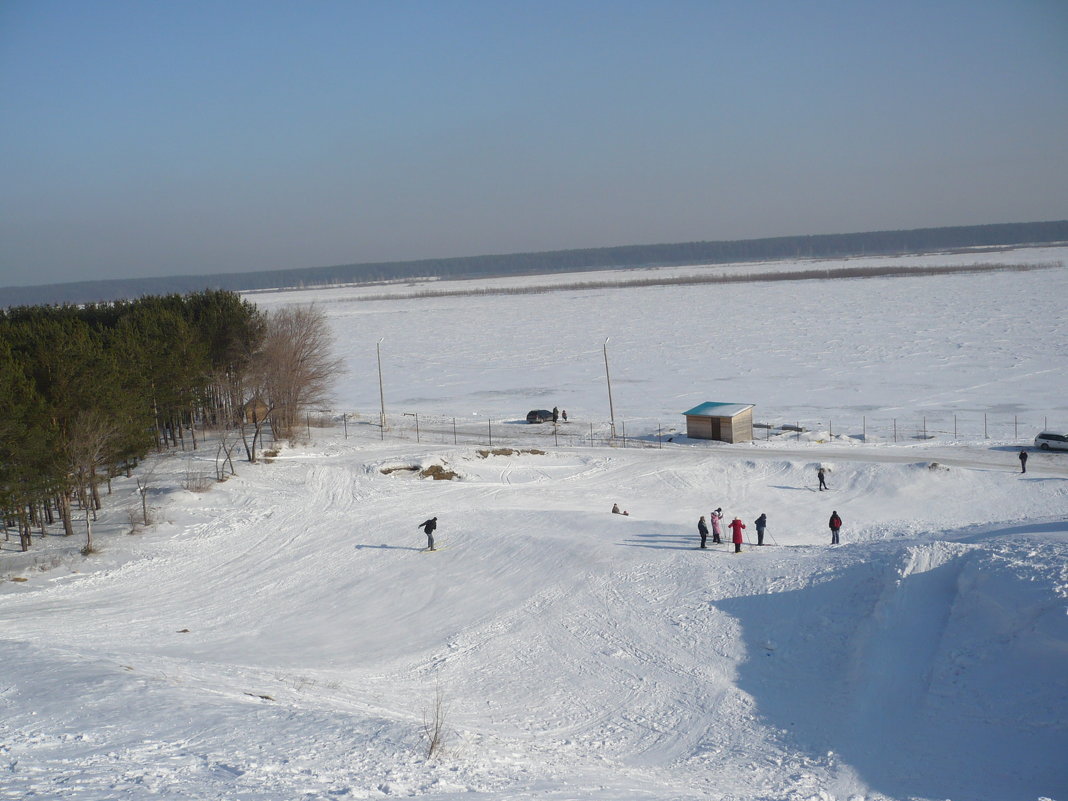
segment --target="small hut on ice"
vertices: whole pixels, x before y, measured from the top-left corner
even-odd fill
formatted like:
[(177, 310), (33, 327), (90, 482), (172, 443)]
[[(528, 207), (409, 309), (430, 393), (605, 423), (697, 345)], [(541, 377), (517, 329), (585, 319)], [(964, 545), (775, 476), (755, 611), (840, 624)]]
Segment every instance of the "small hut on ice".
[(751, 441), (753, 437), (753, 404), (705, 402), (683, 413), (687, 422), (687, 436), (691, 438), (708, 439), (734, 443)]

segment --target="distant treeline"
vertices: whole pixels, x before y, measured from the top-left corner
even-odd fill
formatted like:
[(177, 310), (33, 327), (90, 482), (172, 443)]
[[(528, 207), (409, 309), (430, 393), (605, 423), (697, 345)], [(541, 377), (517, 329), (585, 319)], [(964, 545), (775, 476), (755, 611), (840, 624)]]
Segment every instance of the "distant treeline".
[(907, 277), (989, 272), (1016, 272), (1057, 268), (1061, 266), (1060, 262), (1011, 264), (1005, 263), (961, 265), (930, 265), (922, 267), (888, 266), (849, 267), (756, 273), (689, 275), (678, 276), (622, 277), (610, 280), (590, 280), (559, 283), (505, 287), (474, 287), (467, 289), (415, 289), (411, 291), (368, 295), (354, 298), (346, 296), (346, 300), (370, 301), (467, 296), (542, 294), (548, 292), (642, 287), (789, 281), (891, 277)]
[(746, 240), (626, 246), (396, 262), (383, 262), (257, 272), (80, 282), (46, 286), (0, 288), (0, 307), (27, 304), (99, 302), (155, 294), (188, 293), (212, 288), (237, 292), (288, 287), (308, 287), (427, 278), (458, 279), (648, 267), (907, 254), (978, 248), (994, 248), (1068, 241), (1068, 220), (1045, 222), (1017, 223), (842, 234), (798, 236)]

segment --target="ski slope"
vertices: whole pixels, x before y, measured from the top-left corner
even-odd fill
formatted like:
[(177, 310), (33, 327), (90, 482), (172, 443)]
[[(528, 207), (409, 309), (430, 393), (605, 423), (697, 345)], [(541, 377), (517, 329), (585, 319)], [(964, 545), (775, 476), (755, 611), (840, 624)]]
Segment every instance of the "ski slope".
[[(3, 797), (78, 798), (521, 797), (540, 798), (1035, 798), (1063, 793), (1068, 653), (1066, 484), (1064, 478), (908, 464), (849, 464), (832, 472), (832, 493), (812, 491), (812, 463), (676, 450), (590, 450), (480, 457), (473, 451), (326, 440), (288, 451), (201, 495), (176, 489), (164, 505), (167, 522), (144, 534), (114, 538), (104, 556), (113, 566), (50, 570), (3, 586)], [(698, 550), (694, 518), (713, 503), (749, 522), (764, 510), (775, 546)], [(445, 754), (426, 761), (421, 728), (439, 690), (448, 708)], [(395, 463), (446, 463), (462, 480), (436, 481), (380, 470)], [(825, 517), (832, 505), (846, 517), (842, 546), (829, 548)], [(426, 539), (415, 523), (437, 514), (441, 552), (421, 553)], [(115, 489), (135, 503), (129, 480)], [(631, 515), (609, 514), (615, 500)]]
[[(1001, 441), (866, 446), (794, 442), (707, 446), (682, 440), (656, 449), (545, 446), (499, 456), (478, 447), (385, 439), (365, 426), (317, 429), (268, 463), (238, 463), (238, 476), (198, 494), (181, 487), (193, 467), (213, 472), (214, 449), (175, 454), (151, 461), (153, 525), (128, 534), (140, 503), (134, 479), (117, 478), (94, 535), (102, 553), (82, 559), (79, 542), (48, 536), (25, 555), (0, 542), (0, 578), (0, 599), (0, 799), (140, 800), (145, 799), (458, 799), (821, 801), (1065, 799), (1068, 788), (1068, 454), (1035, 453), (1021, 475), (1014, 444)], [(717, 507), (747, 523), (767, 513), (769, 546), (698, 550), (697, 518)], [(988, 369), (979, 359), (961, 376), (925, 388), (964, 396)], [(437, 399), (461, 406), (480, 366), (471, 363)], [(1037, 348), (1014, 323), (1021, 308), (1006, 300), (999, 325), (1020, 335), (1019, 352)], [(530, 405), (512, 377), (493, 411)], [(395, 467), (446, 466), (459, 478), (438, 482)], [(419, 521), (437, 515), (439, 552), (427, 553)], [(424, 727), (438, 719), (444, 736), (441, 751), (428, 759)], [(340, 303), (328, 308), (340, 332), (363, 310)], [(526, 299), (537, 316), (574, 299), (549, 295)], [(830, 547), (827, 520), (833, 508), (844, 518), (841, 546)], [(831, 492), (815, 491), (815, 470), (827, 466)], [(594, 384), (575, 408), (593, 407), (602, 387)], [(819, 286), (822, 293), (856, 293), (856, 287)], [(1064, 329), (1053, 319), (1043, 332), (1056, 338)], [(637, 303), (658, 291), (626, 290)], [(472, 322), (467, 338), (487, 336)]]

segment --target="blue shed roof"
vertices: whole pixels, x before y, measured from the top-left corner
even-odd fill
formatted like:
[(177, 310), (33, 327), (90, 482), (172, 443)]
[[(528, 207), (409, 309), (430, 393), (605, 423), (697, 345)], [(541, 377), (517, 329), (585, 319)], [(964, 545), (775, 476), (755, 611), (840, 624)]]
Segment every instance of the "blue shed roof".
[(687, 416), (728, 417), (732, 417), (746, 410), (753, 408), (753, 404), (712, 402), (706, 402), (682, 413)]

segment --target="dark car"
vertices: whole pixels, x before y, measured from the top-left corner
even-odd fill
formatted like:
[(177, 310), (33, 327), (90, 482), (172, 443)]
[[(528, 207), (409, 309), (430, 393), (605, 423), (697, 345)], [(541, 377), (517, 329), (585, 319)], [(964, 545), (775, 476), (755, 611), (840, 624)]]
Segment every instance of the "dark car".
[(526, 419), (528, 423), (539, 423), (551, 421), (553, 416), (551, 411), (541, 409), (543, 410), (532, 410), (527, 414)]

